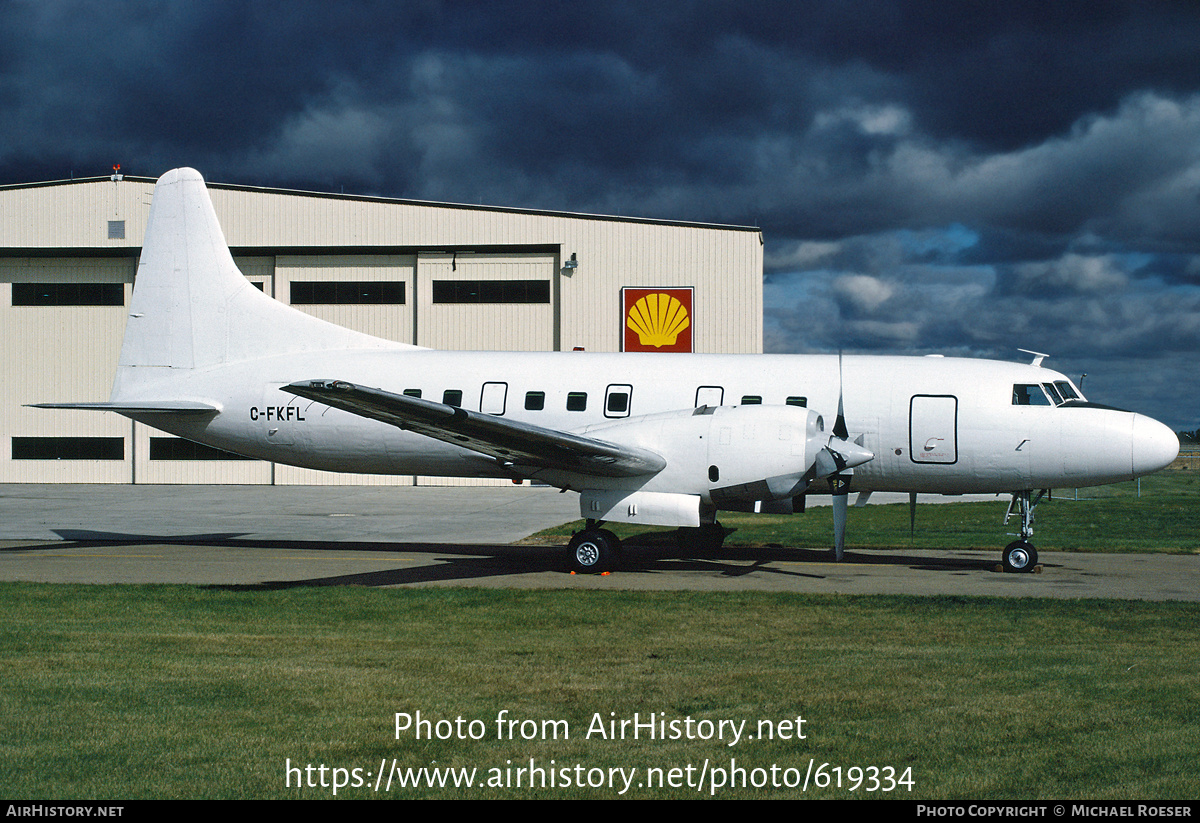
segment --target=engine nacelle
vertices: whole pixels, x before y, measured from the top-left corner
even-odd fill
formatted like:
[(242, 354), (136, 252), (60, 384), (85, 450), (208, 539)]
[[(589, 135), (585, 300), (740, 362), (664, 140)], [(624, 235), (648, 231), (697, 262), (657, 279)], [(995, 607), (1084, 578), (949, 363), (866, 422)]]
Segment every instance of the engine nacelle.
[(708, 499), (718, 509), (748, 511), (759, 511), (763, 502), (788, 500), (802, 493), (811, 479), (811, 471), (828, 438), (824, 431), (823, 419), (816, 412), (803, 408), (784, 406), (739, 406), (714, 409), (711, 438), (708, 449)]
[[(756, 405), (709, 407), (650, 416), (590, 427), (581, 432), (598, 439), (652, 450), (667, 460), (665, 468), (638, 488), (638, 492), (696, 495), (705, 506), (729, 510), (752, 510), (756, 501), (781, 501), (802, 493), (811, 479), (811, 469), (828, 439), (821, 416), (803, 407)], [(660, 525), (689, 525), (684, 523), (665, 522)], [(636, 490), (624, 489), (630, 495)]]

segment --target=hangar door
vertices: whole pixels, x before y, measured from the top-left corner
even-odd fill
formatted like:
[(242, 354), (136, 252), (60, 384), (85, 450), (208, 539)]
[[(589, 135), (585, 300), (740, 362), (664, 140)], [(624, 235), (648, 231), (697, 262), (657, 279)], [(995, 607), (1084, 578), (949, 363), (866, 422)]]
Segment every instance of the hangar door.
[(418, 255), (415, 286), (417, 344), (438, 349), (508, 351), (551, 351), (555, 349), (556, 256), (545, 253), (470, 254), (458, 252)]
[(277, 256), (275, 271), (276, 298), (321, 319), (371, 335), (405, 343), (413, 342), (412, 278), (416, 260), (415, 255), (346, 255)]
[(951, 464), (957, 462), (957, 397), (948, 395), (918, 395), (911, 398), (910, 409), (910, 453), (913, 463)]
[(130, 481), (130, 421), (115, 414), (28, 408), (31, 403), (108, 399), (120, 350), (136, 259), (120, 258), (0, 258), (0, 352), (4, 365), (4, 379), (0, 394), (0, 482), (38, 483), (47, 482), (109, 483)]

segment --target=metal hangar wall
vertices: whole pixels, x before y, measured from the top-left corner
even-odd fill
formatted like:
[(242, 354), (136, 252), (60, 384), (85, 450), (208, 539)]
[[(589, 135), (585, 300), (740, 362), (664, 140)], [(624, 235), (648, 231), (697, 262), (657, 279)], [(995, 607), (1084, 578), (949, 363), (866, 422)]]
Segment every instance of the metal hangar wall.
[[(325, 194), (209, 183), (210, 194), (236, 261), (245, 276), (275, 298), (321, 318), (378, 336), (434, 348), (469, 350), (680, 350), (757, 354), (762, 348), (762, 235), (757, 228)], [(5, 372), (0, 392), (0, 483), (120, 483), (437, 484), (475, 482), (398, 476), (337, 475), (227, 456), (166, 435), (115, 414), (25, 408), (28, 403), (108, 399), (155, 180), (116, 176), (0, 187), (0, 350)], [(686, 333), (661, 337), (637, 326), (650, 301), (662, 299), (687, 316)]]

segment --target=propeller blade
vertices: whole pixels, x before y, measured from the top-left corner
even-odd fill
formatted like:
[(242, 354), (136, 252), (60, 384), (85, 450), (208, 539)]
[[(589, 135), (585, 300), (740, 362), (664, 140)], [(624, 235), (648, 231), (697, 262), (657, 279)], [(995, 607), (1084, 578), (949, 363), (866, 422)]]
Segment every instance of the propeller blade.
[(842, 363), (842, 354), (839, 350), (839, 386), (838, 409), (833, 432), (834, 436), (842, 440), (848, 440), (848, 432), (845, 419), (843, 398), (844, 392), (844, 387)]
[(814, 467), (818, 477), (828, 477), (831, 492), (834, 523), (834, 557), (840, 563), (844, 557), (845, 535), (848, 511), (848, 497), (854, 467), (873, 460), (874, 454), (860, 445), (850, 441), (844, 411), (843, 355), (839, 350), (838, 361), (838, 409), (832, 435), (825, 446), (817, 455)]
[(910, 539), (915, 538), (915, 522), (917, 498), (917, 492), (910, 492), (909, 495), (910, 532)]
[[(844, 557), (845, 533), (848, 509), (848, 491), (834, 489), (832, 501), (834, 522), (834, 554), (836, 562), (841, 562)], [(846, 489), (848, 485), (848, 478), (846, 483), (840, 485), (842, 489)]]

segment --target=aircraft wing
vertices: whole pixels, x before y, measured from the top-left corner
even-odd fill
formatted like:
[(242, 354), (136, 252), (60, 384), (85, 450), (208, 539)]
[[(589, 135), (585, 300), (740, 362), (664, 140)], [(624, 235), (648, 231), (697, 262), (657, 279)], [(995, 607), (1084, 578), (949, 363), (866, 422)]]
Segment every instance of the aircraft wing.
[(284, 391), (354, 414), (382, 422), (490, 456), (518, 473), (529, 474), (531, 470), (550, 468), (610, 477), (652, 474), (664, 468), (667, 462), (655, 452), (546, 428), (419, 398), (361, 386), (338, 380), (307, 380), (280, 387)]

